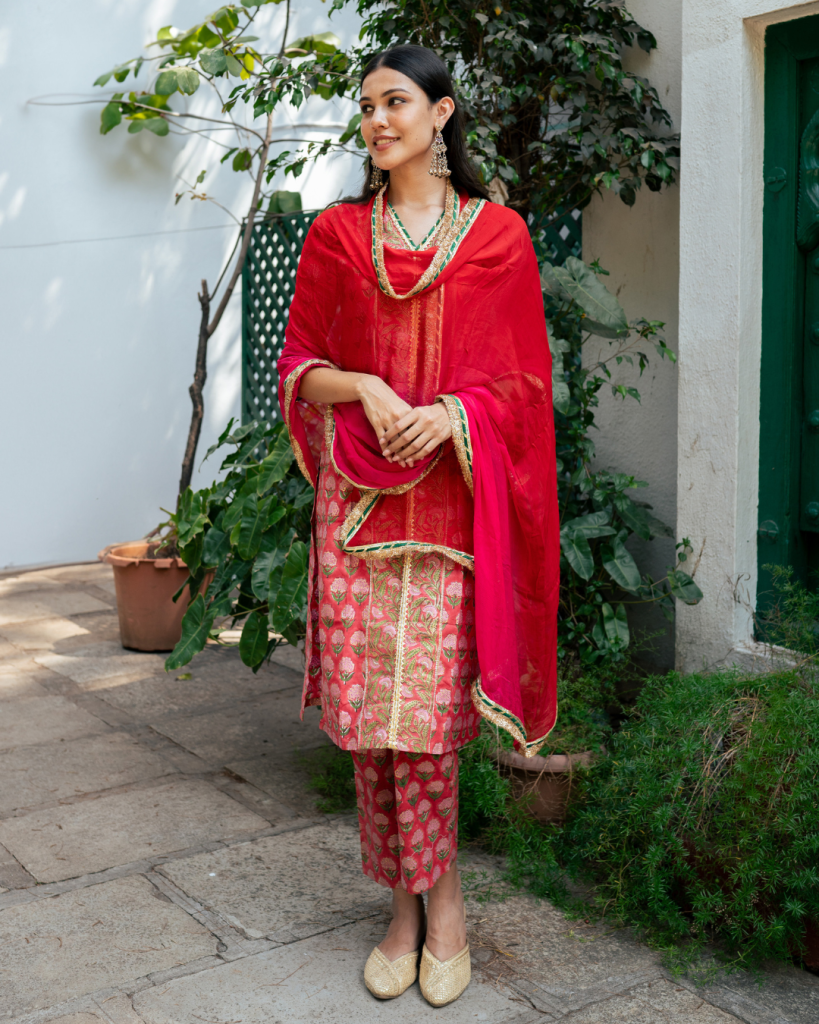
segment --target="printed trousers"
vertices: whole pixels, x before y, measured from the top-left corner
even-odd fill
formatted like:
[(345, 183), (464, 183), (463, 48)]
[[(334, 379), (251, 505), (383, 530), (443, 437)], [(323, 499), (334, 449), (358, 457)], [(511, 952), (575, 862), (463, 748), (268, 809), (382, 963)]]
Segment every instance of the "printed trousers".
[(399, 885), (411, 894), (427, 891), (455, 862), (457, 846), (458, 796), (458, 751), (438, 755), (397, 751), (390, 749), (366, 749), (352, 752), (354, 764), (364, 874), (382, 885), (393, 888)]

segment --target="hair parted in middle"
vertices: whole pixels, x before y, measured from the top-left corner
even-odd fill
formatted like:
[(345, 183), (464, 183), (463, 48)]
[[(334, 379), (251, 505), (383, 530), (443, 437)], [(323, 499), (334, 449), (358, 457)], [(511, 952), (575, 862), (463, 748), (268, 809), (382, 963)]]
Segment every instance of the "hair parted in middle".
[[(441, 131), (447, 148), (447, 159), (451, 173), (450, 179), (455, 189), (475, 198), (490, 199), (487, 189), (480, 180), (467, 151), (462, 110), (457, 99), (450, 74), (445, 64), (435, 52), (421, 45), (405, 44), (387, 49), (371, 56), (365, 64), (361, 78), (362, 84), (368, 75), (379, 68), (385, 67), (396, 71), (411, 79), (427, 96), (431, 105), (448, 96), (453, 100), (454, 110)], [(371, 200), (373, 193), (371, 187), (372, 161), (368, 156), (365, 179), (359, 194), (343, 197), (341, 203), (364, 204)], [(381, 177), (384, 182), (389, 182), (389, 171), (381, 170)]]

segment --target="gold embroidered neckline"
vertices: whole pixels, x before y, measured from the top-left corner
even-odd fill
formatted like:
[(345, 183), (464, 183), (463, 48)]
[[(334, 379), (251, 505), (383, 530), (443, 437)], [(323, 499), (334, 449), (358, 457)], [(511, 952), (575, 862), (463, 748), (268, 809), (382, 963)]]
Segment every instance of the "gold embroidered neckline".
[(457, 196), (451, 182), (447, 179), (443, 230), (438, 241), (438, 248), (429, 266), (414, 286), (402, 296), (396, 293), (388, 277), (384, 257), (384, 200), (387, 184), (380, 189), (373, 204), (371, 221), (372, 233), (372, 260), (381, 290), (391, 298), (401, 300), (414, 297), (434, 283), (437, 278), (454, 256), (459, 246), (486, 201), (470, 198), (456, 220), (455, 215)]

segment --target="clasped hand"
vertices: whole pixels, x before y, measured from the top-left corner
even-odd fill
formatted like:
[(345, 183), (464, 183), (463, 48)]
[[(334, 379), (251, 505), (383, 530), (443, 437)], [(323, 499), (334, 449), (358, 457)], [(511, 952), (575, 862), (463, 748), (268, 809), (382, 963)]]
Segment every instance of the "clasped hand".
[(403, 400), (383, 381), (376, 377), (369, 377), (361, 390), (360, 397), (365, 412), (378, 437), (384, 457), (390, 462), (396, 462), (403, 467), (412, 467), (419, 461), (425, 458), (452, 435), (447, 411), (442, 402), (427, 406), (413, 407)]

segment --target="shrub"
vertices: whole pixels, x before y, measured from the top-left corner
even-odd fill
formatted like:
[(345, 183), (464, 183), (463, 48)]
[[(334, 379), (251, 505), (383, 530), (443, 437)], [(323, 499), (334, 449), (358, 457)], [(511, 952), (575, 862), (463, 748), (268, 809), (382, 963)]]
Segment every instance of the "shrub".
[(680, 965), (693, 962), (707, 939), (718, 939), (731, 967), (754, 967), (767, 957), (787, 959), (803, 950), (808, 922), (819, 922), (819, 808), (816, 797), (819, 768), (819, 692), (814, 682), (798, 671), (747, 678), (733, 672), (684, 676), (675, 673), (648, 681), (638, 698), (632, 722), (611, 740), (611, 754), (589, 774), (583, 798), (565, 828), (555, 835), (555, 856), (573, 875), (596, 883), (594, 903), (608, 915), (637, 926), (656, 943), (685, 952), (676, 954)]

